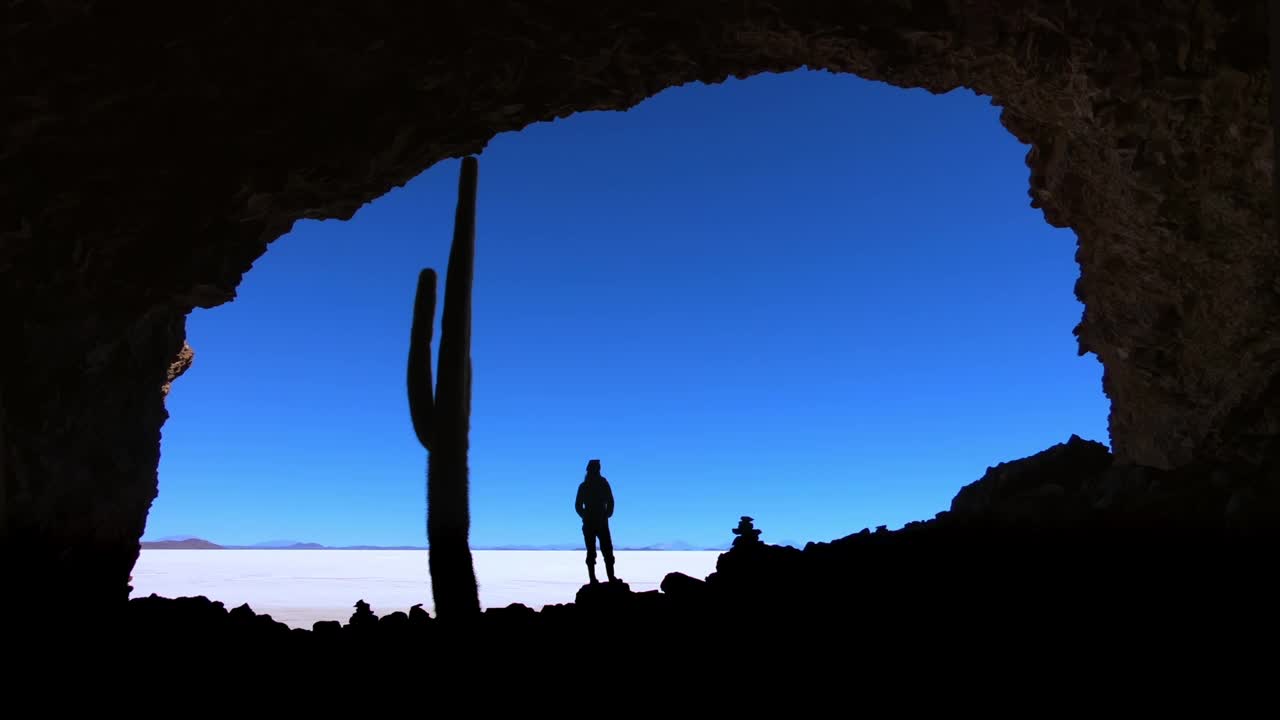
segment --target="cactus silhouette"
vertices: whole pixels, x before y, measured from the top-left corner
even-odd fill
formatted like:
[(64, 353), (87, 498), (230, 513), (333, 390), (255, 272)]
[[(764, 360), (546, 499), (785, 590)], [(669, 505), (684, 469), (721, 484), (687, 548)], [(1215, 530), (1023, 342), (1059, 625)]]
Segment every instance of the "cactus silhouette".
[(479, 614), (478, 590), (469, 543), (469, 492), (468, 461), (471, 384), (470, 336), (475, 234), (475, 216), (478, 164), (475, 158), (469, 156), (462, 161), (453, 240), (449, 257), (442, 315), (437, 379), (433, 394), (430, 357), (436, 297), (436, 272), (428, 267), (420, 272), (414, 307), (408, 358), (407, 387), (410, 413), (416, 435), (428, 454), (427, 487), (427, 525), (429, 568), (437, 617), (444, 619)]

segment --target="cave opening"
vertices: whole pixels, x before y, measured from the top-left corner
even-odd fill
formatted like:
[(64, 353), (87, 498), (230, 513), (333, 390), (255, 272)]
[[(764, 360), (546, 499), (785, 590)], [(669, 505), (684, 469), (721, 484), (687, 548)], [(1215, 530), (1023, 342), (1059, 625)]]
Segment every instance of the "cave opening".
[[(601, 0), (581, 9), (549, 3), (280, 3), (157, 8), (146, 3), (14, 4), (4, 31), (13, 112), (5, 114), (0, 226), (0, 318), (11, 341), (0, 355), (0, 561), (14, 590), (3, 595), (11, 627), (41, 649), (73, 647), (49, 634), (55, 628), (104, 659), (85, 668), (140, 667), (120, 658), (191, 657), (197, 636), (222, 638), (241, 655), (269, 634), (313, 657), (318, 642), (338, 649), (344, 668), (351, 645), (325, 633), (281, 633), (245, 612), (217, 613), (201, 602), (124, 602), (156, 491), (163, 427), (165, 484), (148, 532), (192, 532), (176, 523), (183, 433), (209, 436), (211, 476), (231, 435), (189, 425), (219, 403), (238, 405), (242, 426), (268, 444), (289, 445), (273, 428), (305, 416), (311, 396), (336, 396), (337, 380), (290, 392), (295, 417), (271, 424), (270, 384), (239, 395), (199, 383), (218, 374), (216, 324), (252, 310), (251, 301), (191, 316), (197, 369), (185, 379), (187, 317), (232, 300), (246, 272), (262, 258), (240, 295), (250, 301), (290, 264), (290, 246), (322, 250), (312, 222), (262, 255), (300, 219), (344, 219), (431, 167), (483, 150), (482, 198), (497, 199), (504, 134), (583, 111), (628, 109), (668, 88), (814, 66), (906, 88), (984, 93), (1003, 107), (998, 122), (1029, 149), (1013, 197), (1029, 182), (1034, 222), (1074, 232), (1080, 307), (1064, 307), (1061, 322), (1102, 365), (1110, 447), (1070, 442), (990, 471), (955, 498), (959, 509), (932, 523), (797, 550), (768, 545), (722, 555), (736, 570), (623, 601), (646, 671), (699, 648), (745, 646), (766, 660), (768, 643), (741, 631), (771, 624), (790, 641), (779, 657), (804, 657), (818, 639), (846, 654), (849, 648), (996, 647), (1004, 657), (1117, 656), (1131, 665), (1137, 647), (1159, 660), (1249, 656), (1237, 641), (1274, 615), (1268, 541), (1280, 521), (1280, 310), (1274, 90), (1279, 16), (1266, 2), (1166, 2), (1153, 14), (1126, 2), (638, 3)], [(752, 329), (758, 346), (804, 345), (802, 372), (755, 372), (748, 392), (760, 401), (733, 421), (756, 432), (736, 452), (760, 465), (788, 450), (782, 428), (809, 429), (806, 461), (818, 457), (814, 418), (840, 428), (834, 407), (873, 408), (883, 426), (904, 398), (807, 385), (835, 350), (778, 318)], [(928, 254), (951, 268), (913, 286), (945, 289), (912, 321), (951, 320), (927, 338), (968, 330), (967, 339), (893, 354), (910, 343), (873, 345), (855, 322), (877, 306), (860, 302), (837, 323), (864, 344), (841, 359), (878, 360), (893, 368), (986, 339), (989, 350), (1012, 343), (982, 335), (1000, 315), (956, 303), (1005, 284), (943, 250), (978, 248), (977, 240)], [(314, 432), (269, 475), (239, 478), (258, 493), (223, 518), (286, 517), (312, 496), (334, 497), (355, 520), (375, 493), (366, 477), (340, 472), (345, 495), (323, 485), (309, 463), (329, 461), (353, 433)], [(282, 340), (296, 327), (359, 344), (361, 326), (318, 322), (311, 314), (392, 325), (401, 309), (346, 302), (336, 271), (326, 284), (298, 282), (302, 302), (274, 327)], [(246, 389), (266, 366), (290, 382), (316, 376), (333, 356), (354, 365), (330, 377), (383, 376), (354, 353), (298, 357), (308, 345), (294, 341), (220, 369)], [(886, 382), (868, 366), (844, 366), (849, 387), (920, 388), (928, 418), (948, 420), (945, 391), (972, 390), (990, 410), (1002, 409), (991, 388), (1019, 389), (1015, 364), (988, 365), (1005, 383), (962, 378), (951, 362), (951, 386)], [(883, 247), (874, 266), (828, 255), (809, 232), (804, 253), (765, 255), (772, 296), (727, 296), (738, 317), (800, 297), (791, 262), (802, 256), (830, 268), (893, 267)], [(581, 605), (545, 613), (498, 612), (484, 623), (504, 647), (544, 648), (506, 630), (572, 627), (568, 648), (596, 640), (599, 615)], [(589, 258), (599, 239), (631, 228), (588, 226), (580, 202), (551, 203), (561, 178), (520, 172), (516, 190), (592, 229), (573, 262)], [(927, 423), (898, 423), (891, 468), (863, 468), (887, 484), (946, 435)], [(559, 273), (536, 265), (513, 281), (521, 305), (544, 308)], [(817, 125), (734, 146), (744, 158), (827, 138)], [(640, 247), (683, 253), (686, 268), (711, 248), (711, 232), (681, 245), (656, 230)], [(650, 402), (669, 397), (681, 355), (649, 355), (639, 379), (667, 373)], [(982, 209), (973, 168), (935, 197)], [(802, 397), (813, 410), (799, 418), (765, 410), (763, 390)], [(287, 508), (269, 495), (288, 471), (316, 486)], [(788, 541), (782, 506), (755, 513), (766, 542)], [(1022, 456), (1026, 422), (974, 465)], [(885, 506), (863, 501), (830, 533), (809, 517), (810, 537), (829, 537), (862, 525), (854, 510)], [(521, 429), (544, 420), (528, 380), (508, 393), (527, 402)], [(589, 387), (597, 366), (566, 383), (538, 374), (558, 395)], [(663, 518), (681, 507), (712, 517), (686, 494), (664, 493)], [(670, 321), (654, 332), (653, 348), (687, 348)], [(743, 497), (766, 486), (738, 472), (723, 484)], [(420, 453), (404, 465), (405, 498), (419, 490)], [(761, 573), (802, 578), (805, 593), (759, 582)], [(808, 489), (808, 508), (838, 509), (841, 497)], [(382, 635), (427, 647), (389, 615)], [(707, 597), (723, 632), (724, 642), (705, 642)], [(369, 283), (432, 262), (415, 253)], [(794, 464), (790, 478), (830, 477), (830, 468)], [(709, 366), (730, 378), (753, 367), (718, 359)], [(672, 458), (674, 441), (645, 448), (645, 458)], [(500, 238), (491, 215), (482, 215), (482, 245)], [(429, 654), (453, 667), (473, 667), (447, 649)], [(705, 433), (678, 437), (714, 457)], [(543, 261), (564, 233), (538, 236)], [(805, 289), (849, 300), (809, 275)], [(629, 473), (596, 447), (620, 485)], [(395, 192), (363, 211), (365, 221), (398, 196)], [(232, 484), (205, 497), (240, 501)], [(550, 343), (528, 344), (551, 368)], [(631, 436), (671, 427), (647, 419)], [(1013, 350), (1028, 351), (1036, 335), (1020, 333)], [(674, 633), (660, 605), (687, 621)], [(602, 317), (608, 308), (607, 285), (593, 299)], [(1025, 395), (1017, 411), (1052, 406)], [(419, 503), (401, 499), (406, 519), (422, 513)], [(792, 236), (762, 221), (747, 230)], [(858, 136), (850, 127), (822, 155)], [(365, 637), (367, 618), (341, 635)], [(330, 261), (354, 265), (331, 243)], [(481, 387), (500, 392), (492, 367)], [(954, 122), (941, 132), (972, 141)], [(369, 346), (369, 358), (403, 353)], [(981, 428), (971, 411), (959, 428)], [(862, 167), (867, 149), (843, 165)], [(1053, 376), (1069, 394), (1069, 372)]]
[[(571, 546), (575, 531), (570, 502), (585, 459), (599, 456), (619, 495), (618, 547), (720, 547), (739, 514), (754, 515), (768, 542), (797, 544), (930, 517), (995, 461), (1030, 455), (1074, 433), (1107, 443), (1107, 407), (1096, 358), (1078, 355), (1073, 331), (1083, 308), (1071, 291), (1079, 273), (1072, 230), (1052, 228), (1027, 199), (1026, 147), (1003, 128), (989, 99), (964, 89), (936, 95), (837, 74), (804, 70), (667, 89), (627, 112), (585, 112), (496, 136), (480, 154), (471, 471), (473, 547)], [(450, 159), (364, 207), (349, 221), (302, 221), (276, 243), (239, 286), (237, 301), (191, 314), (187, 327), (196, 362), (170, 391), (160, 459), (160, 487), (143, 540), (196, 536), (224, 544), (423, 545), (424, 459), (409, 424), (403, 382), (409, 315), (418, 267), (444, 268), (458, 165)]]

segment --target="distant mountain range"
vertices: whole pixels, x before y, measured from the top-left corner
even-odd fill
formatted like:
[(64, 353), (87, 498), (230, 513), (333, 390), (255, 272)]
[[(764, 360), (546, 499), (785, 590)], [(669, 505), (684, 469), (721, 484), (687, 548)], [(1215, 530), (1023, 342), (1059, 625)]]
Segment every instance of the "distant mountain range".
[(324, 545), (311, 542), (302, 542), (287, 540), (272, 540), (257, 543), (246, 546), (225, 546), (230, 549), (327, 549)]
[(142, 549), (223, 549), (223, 546), (204, 540), (197, 538), (186, 538), (178, 540), (163, 539), (155, 541), (145, 541), (141, 543)]
[[(263, 549), (306, 550), (427, 550), (426, 546), (380, 546), (368, 545), (346, 546), (328, 546), (318, 543), (287, 540), (272, 540), (249, 545), (221, 545), (195, 536), (173, 536), (151, 541), (142, 541), (142, 549)], [(503, 551), (586, 551), (582, 543), (568, 544), (475, 546), (472, 550)], [(620, 546), (614, 549), (621, 551), (723, 551), (728, 549), (727, 545), (719, 547), (697, 547), (682, 541), (675, 541), (643, 546)]]

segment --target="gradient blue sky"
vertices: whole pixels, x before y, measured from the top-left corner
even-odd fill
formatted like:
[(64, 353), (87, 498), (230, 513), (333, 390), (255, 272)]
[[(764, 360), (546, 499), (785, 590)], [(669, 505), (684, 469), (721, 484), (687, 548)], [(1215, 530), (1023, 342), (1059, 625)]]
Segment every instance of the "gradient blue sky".
[[(572, 501), (587, 460), (598, 457), (619, 501), (612, 529), (619, 546), (678, 540), (707, 546), (727, 543), (739, 515), (753, 515), (767, 542), (830, 540), (869, 526), (930, 518), (990, 465), (1035, 453), (1074, 434), (1108, 443), (1100, 364), (1093, 355), (1078, 357), (1072, 331), (1083, 309), (1071, 292), (1077, 274), (1074, 233), (1049, 227), (1029, 204), (1024, 147), (998, 124), (998, 108), (965, 89), (941, 96), (825, 73), (805, 71), (670, 89), (626, 112), (585, 113), (496, 137), (480, 156), (473, 357), (472, 544), (548, 544), (581, 540)], [(425, 456), (410, 427), (404, 385), (407, 340), (417, 273), (423, 266), (446, 267), (460, 161), (450, 159), (361, 209), (351, 221), (300, 221), (249, 272), (234, 303), (192, 314), (188, 327), (196, 362), (168, 396), (171, 418), (163, 428), (160, 493), (148, 519), (147, 539), (186, 534), (241, 544), (279, 538), (335, 544), (425, 544)]]

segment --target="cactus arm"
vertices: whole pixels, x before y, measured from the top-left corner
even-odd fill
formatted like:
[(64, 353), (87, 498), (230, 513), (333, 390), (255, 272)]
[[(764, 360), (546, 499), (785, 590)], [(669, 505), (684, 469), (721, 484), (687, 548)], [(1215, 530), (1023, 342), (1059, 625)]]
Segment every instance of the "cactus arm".
[(431, 447), (432, 427), (434, 405), (431, 360), (431, 345), (433, 336), (436, 295), (436, 272), (431, 269), (424, 269), (419, 276), (411, 326), (407, 373), (407, 380), (409, 408), (414, 430), (423, 448), (430, 451)]

